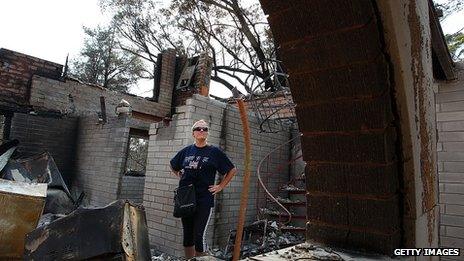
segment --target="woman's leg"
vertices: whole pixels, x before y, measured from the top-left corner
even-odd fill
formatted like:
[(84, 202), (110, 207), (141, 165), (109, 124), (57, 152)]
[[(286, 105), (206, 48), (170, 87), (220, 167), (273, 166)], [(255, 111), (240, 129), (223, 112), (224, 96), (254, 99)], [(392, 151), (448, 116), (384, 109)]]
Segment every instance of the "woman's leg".
[(180, 220), (182, 220), (183, 230), (183, 242), (185, 257), (188, 259), (193, 258), (195, 255), (194, 240), (194, 216), (190, 217), (185, 217)]
[(195, 215), (194, 224), (194, 234), (195, 246), (196, 256), (201, 256), (206, 255), (207, 248), (206, 243), (206, 232), (213, 208), (209, 207), (205, 207), (197, 206), (197, 210)]

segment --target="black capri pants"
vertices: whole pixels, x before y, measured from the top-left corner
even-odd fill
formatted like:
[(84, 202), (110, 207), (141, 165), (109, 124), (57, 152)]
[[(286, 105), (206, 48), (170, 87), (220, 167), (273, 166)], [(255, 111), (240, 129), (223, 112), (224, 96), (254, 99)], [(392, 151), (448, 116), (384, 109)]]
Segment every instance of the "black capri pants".
[(200, 252), (206, 252), (207, 248), (206, 243), (206, 232), (213, 208), (208, 206), (197, 205), (194, 215), (187, 217), (182, 218), (183, 232), (183, 246), (188, 247), (195, 246), (195, 251)]

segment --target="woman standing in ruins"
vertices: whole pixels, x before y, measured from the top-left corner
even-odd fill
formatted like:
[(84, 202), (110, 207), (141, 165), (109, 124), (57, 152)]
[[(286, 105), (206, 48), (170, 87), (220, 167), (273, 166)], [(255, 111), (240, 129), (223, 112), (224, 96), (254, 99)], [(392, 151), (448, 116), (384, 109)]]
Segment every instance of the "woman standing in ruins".
[[(214, 146), (207, 144), (208, 130), (208, 124), (203, 120), (199, 120), (192, 125), (192, 135), (195, 141), (194, 144), (188, 146), (179, 151), (170, 162), (171, 170), (179, 179), (179, 187), (187, 186), (193, 184), (195, 188), (196, 202), (197, 203), (195, 213), (191, 216), (182, 218), (183, 232), (183, 244), (186, 258), (191, 258), (195, 256), (205, 256), (207, 250), (205, 238), (207, 226), (214, 206), (214, 196), (225, 188), (237, 171), (233, 164), (223, 151)], [(225, 176), (218, 185), (214, 185), (216, 172)]]

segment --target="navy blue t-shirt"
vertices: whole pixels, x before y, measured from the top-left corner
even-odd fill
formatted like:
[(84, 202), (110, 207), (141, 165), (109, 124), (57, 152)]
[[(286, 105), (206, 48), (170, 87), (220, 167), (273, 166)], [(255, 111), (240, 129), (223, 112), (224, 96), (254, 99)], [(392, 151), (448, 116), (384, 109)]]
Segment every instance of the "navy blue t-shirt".
[(208, 191), (210, 185), (214, 185), (216, 171), (223, 175), (228, 173), (234, 166), (233, 164), (223, 151), (216, 147), (211, 145), (208, 145), (204, 147), (198, 147), (193, 144), (186, 147), (180, 151), (171, 159), (170, 163), (173, 170), (178, 171), (182, 171), (183, 173), (179, 182), (179, 186), (184, 186), (193, 184), (195, 188), (197, 201), (198, 205), (213, 207), (214, 205), (214, 197), (211, 192)]

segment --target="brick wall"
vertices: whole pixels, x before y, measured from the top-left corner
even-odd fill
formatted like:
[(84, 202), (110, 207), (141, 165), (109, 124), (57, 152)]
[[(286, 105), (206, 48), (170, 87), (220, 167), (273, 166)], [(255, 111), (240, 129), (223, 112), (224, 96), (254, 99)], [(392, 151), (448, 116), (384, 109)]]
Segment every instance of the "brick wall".
[(123, 172), (128, 140), (129, 140), (129, 128), (127, 125), (127, 117), (123, 116), (117, 117), (109, 117), (106, 124), (99, 124), (97, 117), (93, 116), (79, 117), (79, 128), (77, 141), (76, 166), (76, 177), (75, 186), (77, 189), (86, 193), (86, 204), (100, 206), (105, 205), (117, 199), (118, 195), (119, 186)]
[(441, 247), (451, 247), (464, 248), (464, 70), (464, 64), (459, 64), (457, 72), (458, 80), (451, 83), (443, 83), (439, 85), (439, 91), (436, 96), (437, 106), (438, 147), (438, 153), (439, 187), (440, 194), (439, 198), (440, 206), (440, 241)]
[(3, 142), (3, 138), (5, 125), (5, 116), (0, 114), (0, 144), (4, 143)]
[(159, 85), (160, 87), (159, 102), (166, 105), (167, 113), (171, 113), (174, 86), (175, 82), (176, 64), (176, 51), (173, 49), (168, 49), (162, 53), (162, 63), (160, 79)]
[(12, 51), (6, 49), (0, 48), (0, 106), (12, 110), (18, 110), (24, 108), (28, 103), (31, 81), (33, 75), (40, 75), (54, 79), (59, 79), (62, 71), (62, 65), (57, 64), (34, 57)]
[(28, 157), (46, 151), (50, 153), (54, 160), (65, 181), (69, 186), (72, 182), (72, 178), (74, 174), (75, 151), (77, 128), (77, 118), (70, 117), (56, 118), (44, 117), (27, 114), (15, 113), (12, 119), (10, 133), (10, 139), (18, 139), (20, 143), (17, 150), (22, 157)]
[(35, 110), (56, 111), (64, 114), (77, 115), (86, 115), (100, 112), (100, 96), (105, 96), (107, 113), (113, 116), (115, 107), (123, 98), (133, 106), (133, 110), (147, 114), (165, 117), (170, 113), (175, 69), (175, 50), (167, 50), (163, 55), (163, 63), (159, 99), (157, 103), (137, 96), (110, 91), (99, 86), (84, 84), (72, 79), (61, 80), (61, 73), (64, 66), (30, 56), (5, 49), (0, 49), (0, 107), (9, 110), (28, 110), (30, 104)]
[[(243, 166), (244, 146), (239, 115), (237, 109), (233, 106), (224, 104), (199, 95), (195, 95), (186, 101), (186, 105), (176, 108), (176, 112), (169, 127), (159, 128), (159, 124), (152, 124), (150, 131), (150, 138), (147, 171), (145, 184), (144, 203), (146, 210), (151, 244), (163, 251), (180, 256), (183, 252), (181, 244), (182, 240), (181, 220), (172, 217), (173, 203), (172, 205), (173, 191), (177, 186), (178, 180), (169, 172), (169, 160), (182, 148), (194, 142), (191, 136), (191, 126), (193, 122), (202, 118), (208, 121), (210, 125), (208, 142), (216, 146), (220, 145), (238, 168), (239, 172), (226, 189), (217, 196), (214, 217), (208, 229), (208, 242), (223, 247), (230, 230), (236, 228), (240, 199), (240, 195), (243, 179)], [(260, 134), (257, 121), (250, 116), (252, 139), (252, 175), (246, 222), (254, 221), (256, 217), (256, 168), (260, 160), (273, 149), (289, 139), (289, 134), (285, 132), (274, 134)], [(271, 190), (288, 180), (288, 172), (284, 171), (280, 176), (273, 177), (270, 182), (275, 184)]]
[[(242, 126), (238, 110), (235, 105), (230, 105), (221, 117), (225, 125), (221, 125), (223, 138), (218, 141), (221, 146), (237, 167), (239, 172), (226, 190), (217, 197), (214, 237), (214, 244), (223, 247), (226, 243), (227, 238), (230, 230), (236, 229), (238, 219), (240, 200), (240, 194), (242, 190), (244, 164), (244, 146), (242, 131)], [(258, 120), (252, 114), (251, 109), (248, 116), (250, 124), (252, 155), (250, 191), (247, 209), (246, 224), (256, 221), (257, 209), (256, 205), (258, 200), (264, 196), (264, 191), (260, 187), (258, 190), (258, 182), (256, 173), (259, 162), (267, 155), (276, 148), (290, 139), (290, 133), (284, 131), (272, 134), (266, 133), (260, 133)], [(267, 168), (272, 170), (266, 178), (264, 183), (266, 184), (268, 190), (275, 196), (285, 197), (286, 193), (279, 191), (280, 186), (287, 183), (289, 179), (289, 169), (286, 165), (290, 156), (289, 145), (285, 145), (275, 153), (270, 155), (270, 160), (267, 164)], [(222, 105), (220, 102), (209, 100), (212, 105), (208, 104), (207, 111), (214, 111), (214, 104)], [(201, 96), (194, 96), (199, 99), (208, 101), (208, 98)]]
[(145, 178), (144, 176), (129, 176), (125, 175), (122, 177), (119, 198), (120, 199), (126, 199), (131, 201), (137, 204), (142, 204), (143, 202), (143, 197)]

